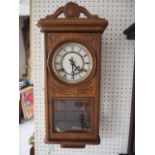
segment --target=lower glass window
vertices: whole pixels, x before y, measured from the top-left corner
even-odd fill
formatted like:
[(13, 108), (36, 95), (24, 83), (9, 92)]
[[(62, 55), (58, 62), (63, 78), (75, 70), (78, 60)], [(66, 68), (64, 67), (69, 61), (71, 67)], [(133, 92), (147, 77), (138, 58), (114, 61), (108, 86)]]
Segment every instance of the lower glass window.
[(75, 132), (86, 133), (90, 133), (91, 131), (91, 126), (92, 104), (93, 104), (91, 99), (55, 99), (53, 100), (53, 104), (54, 110), (53, 108), (54, 120), (54, 131), (56, 132), (77, 133)]

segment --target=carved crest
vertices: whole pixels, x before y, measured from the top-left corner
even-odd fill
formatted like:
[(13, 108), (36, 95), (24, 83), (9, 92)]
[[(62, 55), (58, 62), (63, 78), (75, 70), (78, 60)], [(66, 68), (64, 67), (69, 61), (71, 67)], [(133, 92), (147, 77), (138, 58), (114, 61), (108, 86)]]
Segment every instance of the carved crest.
[[(64, 6), (60, 7), (52, 14), (40, 19), (37, 24), (41, 29), (43, 31), (50, 31), (58, 32), (66, 31), (70, 31), (75, 32), (80, 30), (78, 29), (85, 31), (95, 31), (103, 32), (107, 26), (108, 25), (108, 21), (103, 18), (100, 18), (96, 15), (91, 14), (87, 9), (73, 2), (69, 2)], [(80, 18), (80, 14), (84, 14), (87, 18)], [(64, 14), (65, 17), (63, 18), (59, 18), (60, 14)], [(96, 29), (93, 29), (94, 28)]]
[(58, 18), (59, 15), (63, 13), (64, 13), (65, 17), (68, 18), (79, 18), (80, 14), (81, 13), (82, 13), (88, 18), (98, 18), (98, 16), (96, 15), (92, 15), (88, 10), (81, 6), (80, 6), (77, 4), (73, 2), (70, 2), (68, 3), (64, 6), (57, 9), (52, 15), (48, 15), (46, 18), (54, 19)]

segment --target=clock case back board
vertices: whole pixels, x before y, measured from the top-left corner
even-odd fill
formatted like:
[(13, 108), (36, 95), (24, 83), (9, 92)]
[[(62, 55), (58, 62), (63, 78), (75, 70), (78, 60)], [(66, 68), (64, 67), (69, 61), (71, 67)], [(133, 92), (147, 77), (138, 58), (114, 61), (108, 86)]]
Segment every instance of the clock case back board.
[[(49, 143), (61, 144), (62, 147), (83, 147), (87, 144), (100, 144), (99, 131), (99, 116), (100, 94), (100, 68), (101, 46), (101, 36), (108, 24), (107, 20), (98, 17), (98, 16), (90, 14), (84, 7), (78, 6), (76, 3), (70, 2), (63, 7), (58, 8), (55, 13), (39, 20), (37, 25), (40, 27), (41, 31), (44, 32), (45, 61), (45, 115), (46, 131), (45, 142), (51, 144)], [(68, 84), (61, 81), (56, 77), (51, 67), (50, 62), (55, 51), (58, 47), (65, 43), (78, 43), (86, 47), (90, 52), (93, 58), (93, 68), (91, 73), (89, 77), (83, 81), (79, 83), (75, 84)], [(72, 99), (77, 100), (81, 99), (85, 100), (89, 99), (93, 102), (92, 106), (91, 115), (91, 133), (60, 133), (54, 131), (54, 111), (53, 102), (59, 99), (65, 100)], [(58, 18), (58, 16), (64, 12), (65, 18)], [(82, 12), (87, 18), (79, 18)]]

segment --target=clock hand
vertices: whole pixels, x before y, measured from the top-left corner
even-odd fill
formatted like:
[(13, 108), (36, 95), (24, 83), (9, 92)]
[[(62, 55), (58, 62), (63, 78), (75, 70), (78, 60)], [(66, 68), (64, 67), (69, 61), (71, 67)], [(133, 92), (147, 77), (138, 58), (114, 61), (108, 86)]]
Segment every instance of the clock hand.
[(71, 66), (72, 64), (75, 68), (75, 72), (77, 69), (80, 73), (80, 66), (76, 66), (74, 61), (72, 56), (71, 59), (69, 59)]
[(74, 67), (72, 63), (72, 77), (74, 81)]
[(74, 63), (73, 58), (72, 56), (69, 60), (72, 67), (72, 77), (74, 81), (74, 72), (75, 74), (74, 69), (74, 64), (73, 66)]
[(76, 71), (77, 69), (80, 73), (80, 66), (76, 66), (74, 62), (73, 64), (75, 68)]

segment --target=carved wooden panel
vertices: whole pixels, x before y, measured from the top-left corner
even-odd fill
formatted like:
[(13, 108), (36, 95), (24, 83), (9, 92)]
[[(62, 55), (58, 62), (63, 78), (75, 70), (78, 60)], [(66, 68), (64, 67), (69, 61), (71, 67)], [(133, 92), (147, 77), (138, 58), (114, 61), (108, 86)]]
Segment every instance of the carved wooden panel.
[(71, 87), (66, 90), (64, 87), (61, 86), (59, 87), (54, 86), (56, 87), (49, 87), (49, 97), (61, 97), (59, 96), (63, 97), (67, 97), (65, 96), (71, 97), (75, 97), (73, 96), (79, 97), (77, 96), (82, 97), (83, 95), (83, 97), (85, 96), (90, 97), (94, 95), (95, 95), (95, 90), (92, 88), (94, 88), (92, 83), (90, 84), (86, 83), (88, 84), (78, 88)]
[(94, 33), (77, 33), (79, 34), (73, 33), (47, 33), (47, 48), (46, 53), (47, 51), (47, 56), (46, 61), (48, 57), (48, 55), (53, 51), (54, 53), (54, 50), (53, 49), (63, 42), (79, 42), (83, 44), (90, 49), (91, 49), (92, 53), (93, 54), (95, 58), (95, 62), (99, 62), (96, 65), (96, 67), (92, 76), (91, 80), (88, 81), (82, 84), (83, 85), (73, 86), (69, 87), (68, 85), (64, 85), (53, 76), (48, 69), (47, 76), (48, 90), (48, 95), (51, 97), (63, 97), (67, 95), (67, 97), (71, 97), (78, 96), (80, 97), (85, 96), (95, 96), (99, 86), (97, 81), (99, 81), (97, 77), (98, 77), (99, 73), (99, 69), (100, 65), (99, 66), (100, 54), (100, 34)]

